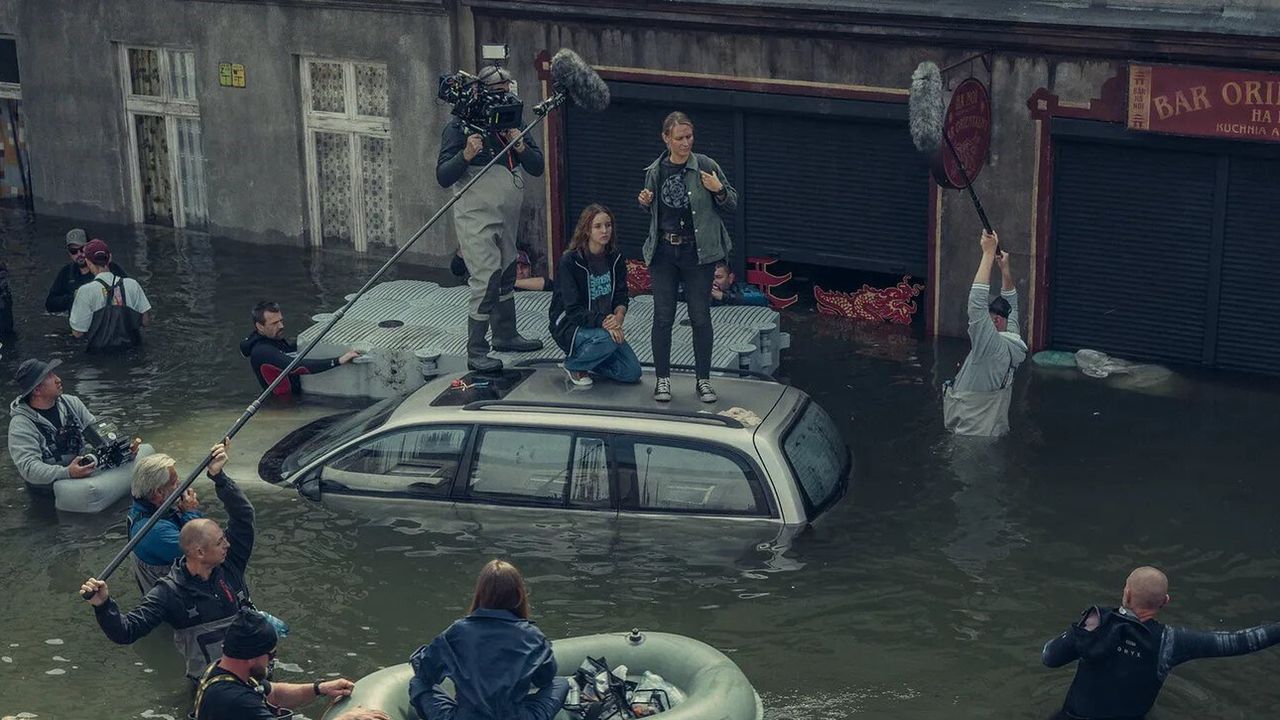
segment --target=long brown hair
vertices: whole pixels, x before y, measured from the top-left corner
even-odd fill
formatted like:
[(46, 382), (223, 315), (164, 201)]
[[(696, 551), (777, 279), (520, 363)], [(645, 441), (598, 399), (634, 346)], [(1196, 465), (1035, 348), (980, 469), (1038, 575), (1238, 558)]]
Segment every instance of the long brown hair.
[(530, 609), (527, 590), (521, 572), (512, 564), (504, 560), (494, 559), (486, 564), (478, 576), (474, 594), (468, 613), (473, 613), (479, 609), (508, 610), (522, 618), (529, 619)]
[(603, 214), (608, 216), (613, 227), (606, 249), (606, 254), (610, 255), (617, 251), (617, 226), (615, 217), (611, 210), (597, 202), (587, 206), (582, 212), (577, 223), (568, 248), (569, 251), (576, 251), (588, 246), (591, 234), (591, 227), (596, 215)]

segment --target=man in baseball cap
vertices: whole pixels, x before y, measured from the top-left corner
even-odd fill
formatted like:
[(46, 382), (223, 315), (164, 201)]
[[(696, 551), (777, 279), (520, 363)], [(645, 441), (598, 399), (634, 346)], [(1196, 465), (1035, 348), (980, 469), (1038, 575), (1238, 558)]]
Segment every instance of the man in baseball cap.
[(11, 403), (8, 436), (8, 448), (10, 456), (28, 489), (39, 494), (51, 494), (54, 481), (86, 477), (94, 473), (95, 466), (80, 464), (85, 430), (92, 431), (94, 416), (79, 398), (64, 393), (62, 379), (53, 371), (61, 364), (60, 360), (43, 361), (35, 358), (22, 361), (13, 380), (20, 393)]
[[(46, 311), (50, 313), (67, 313), (72, 307), (76, 291), (80, 286), (92, 281), (94, 277), (86, 263), (83, 250), (88, 242), (85, 231), (80, 228), (74, 228), (65, 235), (65, 246), (69, 261), (59, 272), (50, 288), (45, 303)], [(116, 277), (127, 277), (127, 273), (117, 263), (109, 262), (109, 270)]]
[(75, 338), (88, 336), (87, 350), (92, 353), (118, 351), (140, 345), (142, 341), (142, 329), (148, 322), (151, 305), (142, 288), (135, 279), (117, 276), (111, 269), (114, 265), (110, 249), (103, 240), (95, 238), (82, 248), (85, 263), (93, 277), (92, 281), (78, 288), (69, 315), (69, 325)]

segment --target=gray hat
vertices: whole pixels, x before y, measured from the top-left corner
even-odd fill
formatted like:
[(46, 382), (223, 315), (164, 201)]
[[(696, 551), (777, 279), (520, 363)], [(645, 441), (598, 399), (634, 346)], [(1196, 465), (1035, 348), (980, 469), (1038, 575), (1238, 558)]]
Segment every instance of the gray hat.
[(74, 228), (66, 233), (66, 245), (71, 246), (84, 246), (87, 242), (87, 237), (85, 231), (80, 228)]
[(33, 358), (25, 360), (21, 363), (14, 377), (15, 382), (20, 390), (19, 396), (24, 398), (32, 393), (55, 368), (61, 365), (61, 360), (54, 359), (46, 363), (38, 359)]

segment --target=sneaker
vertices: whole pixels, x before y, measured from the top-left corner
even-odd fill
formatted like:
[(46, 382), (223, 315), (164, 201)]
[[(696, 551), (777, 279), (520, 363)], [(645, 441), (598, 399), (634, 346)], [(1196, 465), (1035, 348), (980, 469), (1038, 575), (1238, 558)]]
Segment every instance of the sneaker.
[(592, 387), (593, 381), (587, 372), (581, 371), (574, 371), (564, 368), (569, 381), (576, 387)]
[(713, 403), (717, 401), (718, 397), (708, 379), (698, 379), (696, 382), (696, 392), (700, 400), (705, 403)]
[(671, 383), (669, 377), (660, 377), (656, 380), (654, 392), (654, 399), (659, 402), (668, 402), (672, 399), (671, 390)]

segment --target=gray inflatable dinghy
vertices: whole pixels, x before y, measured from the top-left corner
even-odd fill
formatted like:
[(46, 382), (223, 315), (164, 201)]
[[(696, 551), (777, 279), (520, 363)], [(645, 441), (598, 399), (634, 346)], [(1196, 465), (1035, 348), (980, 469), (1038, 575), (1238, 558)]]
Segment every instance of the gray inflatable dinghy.
[[(671, 709), (654, 716), (667, 720), (763, 720), (763, 707), (757, 694), (745, 676), (732, 660), (711, 646), (688, 637), (664, 633), (638, 633), (632, 632), (575, 637), (553, 641), (552, 646), (560, 675), (567, 676), (579, 667), (587, 656), (607, 659), (610, 666), (626, 665), (630, 675), (637, 676), (648, 670), (659, 675), (686, 693), (686, 699)], [(335, 718), (354, 705), (384, 711), (393, 720), (419, 720), (416, 712), (409, 707), (408, 686), (413, 673), (411, 667), (406, 663), (379, 670), (358, 681), (351, 696), (335, 704), (326, 714), (325, 718)], [(556, 720), (564, 720), (569, 716), (561, 711)]]

